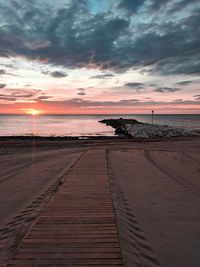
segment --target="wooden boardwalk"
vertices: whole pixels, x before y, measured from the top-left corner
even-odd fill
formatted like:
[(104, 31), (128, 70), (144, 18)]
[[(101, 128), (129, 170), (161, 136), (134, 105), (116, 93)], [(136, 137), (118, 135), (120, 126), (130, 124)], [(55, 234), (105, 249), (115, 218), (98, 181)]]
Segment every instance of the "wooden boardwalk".
[(7, 266), (68, 266), (85, 267), (94, 266), (105, 267), (109, 266), (122, 267), (122, 262), (118, 237), (116, 227), (111, 195), (109, 185), (109, 179), (107, 171), (106, 154), (106, 150), (91, 150), (83, 154), (64, 183), (54, 197), (53, 197), (35, 223), (23, 239), (14, 255)]

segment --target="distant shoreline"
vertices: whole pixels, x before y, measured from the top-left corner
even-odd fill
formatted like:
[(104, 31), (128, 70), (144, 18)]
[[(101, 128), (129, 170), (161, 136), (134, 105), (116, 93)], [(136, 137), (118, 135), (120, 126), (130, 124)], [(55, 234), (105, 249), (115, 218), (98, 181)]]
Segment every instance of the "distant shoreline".
[[(114, 116), (125, 116), (129, 115), (133, 116), (144, 115), (152, 116), (152, 114), (150, 113), (137, 113), (139, 114), (133, 113), (109, 113), (87, 114), (88, 113), (84, 114), (74, 114), (60, 113), (62, 114), (56, 113), (49, 114), (47, 113), (42, 113), (36, 116), (46, 115), (50, 116), (51, 115), (56, 115), (61, 116), (59, 115), (70, 116)], [(172, 113), (174, 114), (168, 113), (155, 113), (154, 116), (159, 115), (175, 116), (179, 115), (183, 116), (184, 115), (192, 115), (190, 116), (196, 115), (200, 115), (199, 113)], [(0, 115), (20, 115), (31, 116), (30, 114), (22, 113), (0, 113)]]
[(30, 149), (34, 146), (37, 150), (41, 150), (51, 148), (64, 148), (74, 146), (72, 147), (80, 146), (103, 145), (115, 145), (122, 144), (127, 142), (134, 143), (147, 143), (151, 142), (160, 143), (166, 142), (187, 141), (193, 141), (200, 140), (200, 136), (185, 136), (165, 138), (165, 137), (161, 138), (147, 139), (136, 139), (126, 136), (121, 136), (115, 135), (117, 136), (85, 136), (73, 137), (69, 136), (59, 137), (54, 137), (32, 136), (0, 136), (0, 152), (4, 151), (5, 147), (12, 151), (12, 149), (20, 148), (21, 149), (22, 147)]
[(44, 141), (48, 140), (49, 141), (53, 140), (51, 141), (74, 140), (103, 140), (128, 139), (132, 139), (126, 136), (112, 135), (114, 136), (42, 136), (34, 135), (30, 136), (28, 135), (26, 136), (0, 136), (0, 141), (7, 140), (32, 140), (32, 139)]

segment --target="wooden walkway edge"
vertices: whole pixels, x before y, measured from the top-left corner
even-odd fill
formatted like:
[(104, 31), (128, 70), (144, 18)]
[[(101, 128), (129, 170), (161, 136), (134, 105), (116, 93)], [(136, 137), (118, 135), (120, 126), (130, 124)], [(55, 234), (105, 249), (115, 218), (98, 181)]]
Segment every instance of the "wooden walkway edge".
[(122, 267), (122, 261), (120, 252), (120, 248), (110, 190), (106, 158), (106, 150), (91, 150), (84, 153), (73, 169), (60, 189), (50, 201), (35, 223), (23, 239), (12, 258), (7, 266), (65, 266), (86, 267), (91, 266), (107, 267), (109, 266)]

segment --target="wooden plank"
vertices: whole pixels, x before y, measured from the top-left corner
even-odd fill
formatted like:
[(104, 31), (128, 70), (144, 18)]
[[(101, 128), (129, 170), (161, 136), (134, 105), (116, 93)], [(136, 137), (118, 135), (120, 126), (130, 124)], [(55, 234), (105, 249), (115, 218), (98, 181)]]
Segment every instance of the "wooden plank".
[(56, 242), (48, 242), (47, 240), (39, 241), (35, 242), (31, 240), (23, 240), (25, 241), (20, 244), (19, 248), (35, 248), (35, 247), (43, 249), (44, 248), (50, 248), (54, 247), (59, 248), (59, 247), (68, 248), (94, 248), (98, 251), (99, 248), (120, 248), (119, 243), (113, 242), (101, 242), (97, 243), (87, 242), (82, 243), (78, 242), (70, 242), (72, 243), (66, 242), (60, 242), (62, 241)]
[(18, 252), (14, 258), (15, 259), (30, 259), (34, 258), (35, 259), (58, 259), (56, 258), (63, 259), (119, 259), (120, 257), (120, 253), (108, 252), (99, 253), (93, 252), (78, 252), (74, 253), (70, 252), (41, 252)]
[(122, 260), (120, 259), (97, 259), (99, 258), (93, 259), (78, 259), (80, 258), (74, 259), (67, 259), (59, 258), (60, 257), (53, 259), (46, 258), (48, 259), (39, 259), (35, 258), (27, 259), (17, 259), (13, 258), (12, 262), (14, 263), (12, 264), (24, 264), (24, 266), (28, 265), (29, 264), (36, 264), (39, 266), (43, 264), (43, 265), (45, 264), (49, 266), (50, 264), (54, 266), (55, 264), (59, 265), (68, 264), (89, 264), (87, 265), (101, 264), (105, 266), (105, 265), (107, 266), (109, 264), (122, 264)]
[(40, 248), (42, 247), (22, 247), (21, 245), (20, 249), (19, 249), (16, 251), (21, 253), (30, 252), (41, 252), (39, 253), (46, 252), (65, 252), (70, 253), (68, 252), (76, 253), (74, 252), (83, 253), (83, 252), (90, 253), (94, 253), (92, 252), (99, 253), (109, 253), (116, 252), (120, 253), (120, 248), (118, 247), (109, 247), (109, 251), (107, 247), (101, 247), (97, 248), (93, 247), (72, 247), (54, 246), (47, 246)]

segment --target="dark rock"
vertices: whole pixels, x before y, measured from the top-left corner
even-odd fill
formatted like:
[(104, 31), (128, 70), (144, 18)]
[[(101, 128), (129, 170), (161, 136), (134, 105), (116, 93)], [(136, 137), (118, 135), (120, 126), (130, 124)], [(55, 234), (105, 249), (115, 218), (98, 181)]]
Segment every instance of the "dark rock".
[(119, 131), (120, 134), (120, 129), (119, 127), (123, 126), (127, 124), (143, 124), (143, 123), (138, 121), (134, 119), (125, 119), (122, 118), (118, 119), (105, 119), (98, 122), (104, 123), (108, 126), (111, 126), (116, 129), (116, 133), (117, 132)]

